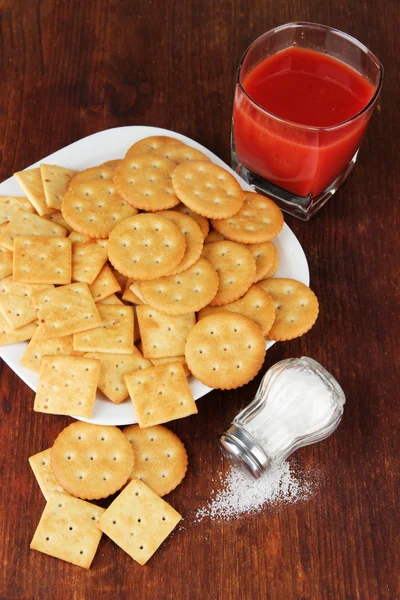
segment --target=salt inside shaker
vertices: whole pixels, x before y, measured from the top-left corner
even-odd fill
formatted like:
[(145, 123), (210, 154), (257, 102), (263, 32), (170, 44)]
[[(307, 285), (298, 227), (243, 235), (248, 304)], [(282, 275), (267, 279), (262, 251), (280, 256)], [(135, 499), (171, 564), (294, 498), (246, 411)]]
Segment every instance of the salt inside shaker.
[(307, 357), (282, 360), (270, 368), (264, 376), (253, 401), (237, 415), (232, 424), (219, 438), (219, 443), (224, 454), (231, 462), (245, 466), (256, 479), (272, 465), (283, 461), (298, 448), (320, 441), (328, 437), (340, 423), (343, 413), (345, 401), (344, 392), (334, 377), (316, 361)]

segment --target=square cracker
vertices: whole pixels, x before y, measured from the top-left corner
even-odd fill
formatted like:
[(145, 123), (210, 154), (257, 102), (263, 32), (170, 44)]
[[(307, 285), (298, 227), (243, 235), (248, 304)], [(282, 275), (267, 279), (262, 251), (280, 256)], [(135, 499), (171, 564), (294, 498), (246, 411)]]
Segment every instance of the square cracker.
[(97, 304), (98, 311), (102, 320), (102, 325), (96, 328), (83, 332), (74, 334), (74, 349), (86, 352), (101, 352), (123, 354), (129, 354), (133, 352), (133, 341), (134, 327), (133, 308), (128, 306), (108, 305), (103, 305)]
[(44, 236), (27, 236), (17, 235), (14, 239), (13, 274), (14, 281), (19, 282), (32, 283), (53, 284), (62, 285), (71, 283), (71, 251), (72, 245), (70, 240), (66, 237)]
[(36, 320), (37, 318), (36, 312), (30, 298), (28, 297), (23, 297), (12, 294), (0, 294), (0, 311), (11, 329), (15, 330)]
[(87, 353), (84, 357), (94, 358), (100, 360), (101, 366), (98, 387), (113, 403), (118, 404), (125, 400), (129, 396), (127, 387), (124, 379), (124, 375), (140, 370), (151, 367), (151, 362), (144, 358), (138, 349), (134, 346), (132, 354), (98, 353)]
[(146, 305), (141, 305), (136, 307), (136, 311), (138, 320), (143, 351), (143, 355), (147, 358), (160, 358), (174, 356), (184, 355), (186, 340), (190, 332), (196, 323), (196, 318), (194, 312), (179, 316), (172, 316), (163, 314)]
[(181, 363), (176, 362), (167, 364), (158, 365), (139, 372), (135, 372), (125, 376), (125, 380), (131, 397), (140, 428), (164, 423), (198, 413), (198, 411)]
[(50, 213), (54, 211), (54, 209), (47, 207), (41, 175), (40, 168), (34, 168), (14, 173), (14, 176), (20, 185), (33, 206), (36, 210), (38, 214), (42, 216)]
[(68, 237), (70, 238), (72, 243), (79, 242), (85, 242), (90, 241), (90, 238), (87, 236), (81, 233), (77, 232), (73, 230)]
[(14, 248), (14, 237), (18, 235), (37, 236), (53, 236), (62, 237), (66, 236), (67, 232), (65, 228), (35, 214), (24, 211), (17, 211), (12, 217), (9, 223), (0, 234), (0, 245), (5, 247), (12, 251)]
[(141, 565), (145, 564), (173, 530), (181, 519), (181, 515), (171, 506), (157, 495), (144, 483), (135, 477), (116, 498), (100, 518), (98, 527), (137, 562)]
[(102, 534), (98, 526), (99, 519), (106, 510), (88, 502), (63, 493), (54, 492), (45, 507), (31, 543), (30, 548), (82, 567), (89, 569), (99, 544)]
[(50, 466), (51, 447), (32, 456), (28, 460), (38, 484), (46, 500), (49, 500), (54, 492), (67, 493), (57, 481)]
[(152, 364), (156, 366), (156, 365), (165, 364), (173, 362), (179, 362), (182, 364), (184, 371), (186, 377), (190, 376), (191, 374), (187, 364), (186, 357), (183, 355), (179, 356), (171, 357), (155, 358), (151, 358), (149, 359)]
[(46, 338), (62, 337), (74, 333), (87, 330), (101, 325), (101, 318), (96, 306), (91, 295), (87, 284), (83, 283), (73, 283), (68, 285), (59, 287), (49, 290), (45, 290), (33, 293), (32, 298), (42, 328)]
[(97, 387), (100, 371), (100, 363), (97, 359), (68, 356), (53, 356), (49, 355), (43, 357), (41, 362), (38, 386), (34, 404), (34, 410), (40, 412), (81, 417), (90, 419), (95, 401)]
[[(46, 220), (48, 220), (52, 222), (60, 225), (66, 229), (67, 231), (72, 233), (72, 229), (68, 223), (67, 223), (63, 217), (61, 212), (55, 212), (53, 213), (45, 216)], [(71, 238), (71, 242), (73, 243), (73, 241)]]
[(20, 360), (21, 365), (36, 372), (40, 372), (40, 364), (43, 356), (49, 355), (74, 356), (83, 354), (73, 351), (73, 335), (68, 335), (58, 338), (46, 339), (42, 328), (38, 327), (35, 332)]
[(13, 271), (13, 252), (9, 250), (2, 246), (0, 246), (0, 280), (1, 280), (11, 275)]
[(66, 193), (70, 180), (77, 174), (77, 171), (55, 165), (41, 164), (40, 167), (40, 171), (46, 204), (49, 208), (53, 208), (59, 210), (61, 209), (61, 203), (63, 195)]
[(88, 284), (93, 284), (108, 259), (107, 247), (99, 244), (95, 241), (91, 241), (83, 243), (77, 242), (72, 245), (72, 277), (73, 281), (77, 281), (84, 282)]
[(29, 212), (34, 212), (34, 208), (28, 199), (24, 197), (4, 196), (0, 196), (0, 224), (4, 223), (9, 221), (15, 212), (19, 210), (23, 210)]
[(109, 305), (124, 305), (124, 303), (114, 294), (111, 295), (106, 297), (98, 301), (98, 304)]
[(14, 330), (11, 329), (1, 313), (0, 314), (0, 346), (19, 342), (29, 340), (31, 339), (37, 329), (39, 324), (37, 320), (24, 326)]
[(109, 265), (105, 264), (97, 277), (94, 281), (89, 288), (92, 295), (95, 301), (98, 302), (103, 299), (117, 292), (121, 291), (120, 286), (111, 269)]

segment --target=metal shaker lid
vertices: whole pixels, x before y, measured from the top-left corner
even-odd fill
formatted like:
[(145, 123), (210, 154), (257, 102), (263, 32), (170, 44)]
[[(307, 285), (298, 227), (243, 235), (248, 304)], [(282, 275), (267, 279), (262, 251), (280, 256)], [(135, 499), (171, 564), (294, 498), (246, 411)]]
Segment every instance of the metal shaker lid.
[(254, 478), (258, 479), (266, 470), (270, 464), (268, 458), (260, 446), (249, 433), (237, 425), (233, 425), (222, 433), (217, 440), (224, 455), (231, 463), (245, 468)]

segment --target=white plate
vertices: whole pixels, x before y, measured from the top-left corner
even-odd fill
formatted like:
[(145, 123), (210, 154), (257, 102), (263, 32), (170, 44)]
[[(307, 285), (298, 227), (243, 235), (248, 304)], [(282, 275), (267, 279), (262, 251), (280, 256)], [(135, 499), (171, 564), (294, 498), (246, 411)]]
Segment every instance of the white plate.
[[(202, 151), (214, 162), (233, 174), (245, 190), (252, 189), (222, 161), (205, 147), (185, 136), (165, 129), (143, 126), (132, 126), (110, 129), (94, 134), (76, 142), (44, 158), (28, 168), (37, 167), (42, 163), (55, 164), (77, 170), (82, 170), (114, 158), (123, 157), (126, 151), (133, 143), (142, 138), (155, 135), (164, 135), (174, 137)], [(299, 242), (289, 227), (285, 224), (283, 230), (274, 240), (280, 254), (280, 264), (276, 276), (296, 279), (309, 286), (309, 272), (307, 260)], [(137, 422), (131, 401), (128, 400), (116, 406), (98, 393), (90, 422), (98, 424), (113, 425), (129, 425)], [(32, 390), (36, 391), (38, 382), (38, 374), (21, 366), (19, 362), (28, 342), (21, 342), (0, 348), (0, 356), (10, 367)], [(0, 184), (0, 195), (23, 195), (23, 192), (13, 177)], [(193, 395), (196, 400), (212, 390), (191, 376), (189, 381)], [(267, 349), (276, 342), (268, 341)]]

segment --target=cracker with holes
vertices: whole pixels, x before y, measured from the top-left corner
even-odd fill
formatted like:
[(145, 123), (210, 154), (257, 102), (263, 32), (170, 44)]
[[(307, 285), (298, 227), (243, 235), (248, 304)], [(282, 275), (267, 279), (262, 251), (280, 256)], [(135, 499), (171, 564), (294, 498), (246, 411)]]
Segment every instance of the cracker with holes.
[(114, 294), (112, 294), (98, 301), (99, 304), (110, 305), (118, 305), (122, 306), (125, 304)]
[(70, 356), (56, 356), (48, 355), (43, 357), (40, 366), (39, 380), (34, 403), (34, 411), (51, 414), (68, 415), (90, 419), (93, 410), (100, 371), (100, 362), (94, 359)]
[(68, 237), (71, 241), (73, 243), (80, 242), (82, 243), (90, 241), (91, 239), (90, 237), (73, 230), (72, 230)]
[(237, 213), (229, 218), (212, 220), (212, 226), (227, 239), (238, 242), (248, 244), (265, 242), (270, 240), (278, 235), (284, 224), (283, 214), (279, 207), (269, 198), (260, 194), (249, 192), (245, 192), (243, 205)]
[(13, 215), (19, 210), (30, 212), (36, 212), (32, 205), (28, 199), (24, 197), (6, 196), (0, 196), (0, 224), (8, 223)]
[(202, 256), (210, 262), (218, 274), (219, 282), (217, 293), (210, 302), (210, 306), (220, 306), (234, 301), (241, 297), (249, 288), (253, 283), (256, 272), (256, 264), (252, 255), (248, 249), (242, 245), (226, 240), (222, 241), (207, 243), (203, 249)]
[(245, 247), (251, 252), (256, 263), (256, 273), (254, 283), (273, 276), (275, 273), (279, 265), (279, 254), (277, 248), (271, 241), (269, 241), (258, 244), (249, 244)]
[(192, 218), (187, 215), (172, 210), (170, 211), (161, 211), (158, 214), (172, 221), (178, 227), (185, 237), (186, 246), (184, 255), (181, 261), (171, 274), (181, 273), (187, 269), (199, 259), (203, 248), (203, 235), (198, 225)]
[(244, 201), (244, 192), (235, 177), (219, 166), (209, 161), (201, 161), (197, 160), (185, 162), (177, 166), (172, 175), (172, 181), (175, 192), (181, 202), (182, 202), (192, 210), (203, 216), (214, 219), (224, 219), (230, 217), (239, 211)]
[(100, 166), (103, 166), (115, 168), (117, 165), (121, 163), (123, 159), (121, 158), (117, 159), (111, 159), (101, 164)]
[(184, 355), (180, 355), (182, 356), (167, 357), (155, 358), (151, 358), (149, 359), (152, 364), (156, 366), (157, 365), (165, 364), (173, 362), (179, 362), (182, 364), (186, 377), (190, 376), (191, 374), (187, 364), (186, 359)]
[(47, 207), (41, 175), (40, 168), (34, 168), (14, 173), (14, 177), (18, 182), (36, 211), (41, 216), (51, 213), (54, 209)]
[(49, 290), (43, 290), (32, 293), (32, 299), (43, 331), (46, 338), (60, 337), (74, 333), (91, 329), (101, 325), (101, 318), (87, 284), (83, 283), (73, 283), (68, 285), (59, 287)]
[(99, 274), (94, 281), (89, 287), (90, 292), (95, 302), (98, 302), (112, 295), (113, 294), (121, 291), (121, 288), (113, 272), (108, 263), (104, 265)]
[(177, 140), (173, 142), (169, 143), (163, 145), (159, 148), (151, 151), (155, 154), (161, 156), (170, 160), (177, 164), (183, 163), (183, 162), (191, 160), (198, 160), (209, 161), (209, 158), (202, 152)]
[(72, 245), (70, 240), (66, 237), (44, 236), (27, 236), (17, 235), (14, 239), (13, 268), (13, 277), (16, 282), (30, 283), (53, 284), (62, 285), (71, 283), (72, 261)]
[(129, 484), (112, 503), (100, 518), (99, 528), (138, 563), (142, 566), (147, 562), (176, 526), (181, 519), (181, 515), (171, 506), (150, 489), (146, 484), (135, 478)]
[(142, 353), (134, 346), (132, 354), (122, 354), (98, 352), (88, 353), (84, 357), (94, 358), (100, 361), (101, 366), (98, 384), (98, 388), (115, 404), (119, 404), (123, 401), (128, 398), (129, 394), (124, 378), (127, 374), (144, 369), (152, 366), (151, 362), (143, 357)]
[(275, 317), (275, 305), (270, 295), (257, 285), (252, 285), (243, 297), (231, 303), (218, 307), (206, 307), (198, 313), (198, 321), (209, 315), (224, 311), (228, 311), (242, 314), (253, 320), (260, 328), (265, 338), (274, 323)]
[(219, 282), (218, 274), (210, 262), (201, 257), (197, 262), (182, 273), (175, 275), (168, 276), (152, 281), (142, 281), (140, 287), (144, 300), (148, 305), (165, 314), (172, 315), (184, 315), (192, 312), (196, 312), (211, 302), (217, 293)]
[(24, 341), (30, 340), (34, 334), (39, 324), (37, 320), (33, 322), (13, 330), (8, 324), (0, 312), (0, 346), (6, 345), (19, 342)]
[(42, 328), (38, 327), (28, 345), (20, 360), (20, 364), (26, 368), (39, 372), (42, 358), (47, 355), (58, 356), (71, 356), (80, 355), (81, 353), (75, 352), (73, 348), (73, 335), (68, 335), (58, 338), (46, 339)]
[(219, 389), (235, 389), (247, 383), (253, 379), (262, 367), (266, 351), (264, 336), (260, 328), (253, 320), (242, 314), (225, 311), (210, 315), (198, 322), (192, 330), (187, 339), (185, 355), (190, 370), (197, 379), (208, 386)]
[(58, 492), (54, 492), (45, 507), (31, 543), (30, 548), (89, 570), (98, 547), (102, 534), (98, 526), (99, 521), (105, 509), (79, 499)]
[[(63, 217), (73, 229), (90, 237), (99, 238), (107, 238), (116, 225), (123, 220), (136, 214), (137, 210), (128, 204), (118, 193), (114, 184), (111, 180), (99, 178), (85, 180), (83, 171), (70, 182), (69, 188), (62, 200), (61, 208)], [(102, 168), (98, 167), (101, 173)]]
[(148, 486), (160, 497), (166, 495), (178, 486), (185, 476), (187, 470), (188, 458), (184, 444), (174, 433), (162, 425), (157, 425), (142, 430), (138, 425), (132, 425), (124, 428), (123, 432), (133, 446), (135, 459), (134, 466), (130, 479), (137, 478)]
[(107, 497), (121, 489), (128, 480), (134, 465), (134, 453), (130, 443), (121, 431), (117, 427), (96, 425), (82, 422), (74, 422), (63, 430), (56, 439), (51, 450), (51, 468), (58, 482), (69, 494), (84, 499), (98, 499)]
[(105, 181), (112, 182), (114, 174), (114, 167), (107, 165), (101, 165), (97, 166), (91, 167), (79, 172), (71, 181), (69, 187), (76, 185), (74, 184), (89, 182), (107, 182)]
[(176, 206), (179, 202), (172, 185), (171, 177), (176, 165), (173, 161), (149, 152), (148, 153), (136, 154), (127, 157), (116, 167), (113, 181), (119, 194), (134, 208), (151, 212), (165, 210)]
[(66, 168), (55, 165), (41, 164), (40, 167), (40, 171), (45, 199), (47, 207), (58, 210), (58, 212), (61, 208), (61, 202), (64, 195), (67, 191), (69, 182), (77, 174), (76, 170)]
[(51, 448), (49, 448), (32, 456), (28, 459), (32, 470), (39, 486), (46, 500), (49, 500), (54, 492), (66, 493), (65, 491), (55, 478), (50, 466)]
[(136, 305), (144, 304), (144, 301), (142, 300), (139, 282), (134, 282), (134, 280), (128, 278), (127, 280), (125, 289), (122, 298), (125, 302), (130, 302)]
[(134, 329), (134, 324), (133, 307), (128, 306), (106, 305), (99, 305), (98, 303), (97, 308), (103, 323), (98, 327), (85, 331), (74, 334), (74, 349), (79, 351), (88, 352), (104, 352), (122, 354), (129, 354), (133, 352)]
[(209, 243), (217, 241), (222, 241), (225, 239), (223, 235), (216, 231), (217, 230), (212, 229), (207, 236), (204, 241), (204, 243)]
[(164, 423), (198, 413), (198, 411), (181, 363), (177, 362), (152, 367), (139, 372), (135, 372), (125, 376), (125, 379), (138, 421), (141, 428)]
[(168, 219), (155, 214), (146, 214), (142, 213), (126, 220), (117, 226), (111, 234), (108, 243), (108, 252), (110, 261), (117, 270), (128, 277), (138, 280), (145, 280), (154, 279), (170, 273), (181, 261), (184, 255), (186, 244), (184, 235), (174, 223)]
[(196, 322), (195, 312), (177, 316), (166, 315), (146, 305), (141, 305), (136, 308), (143, 351), (143, 355), (148, 359), (167, 357), (172, 357), (184, 354), (186, 340), (188, 335)]
[(150, 152), (154, 152), (160, 149), (167, 144), (171, 144), (184, 145), (184, 144), (175, 138), (167, 136), (150, 136), (141, 139), (130, 146), (125, 155), (125, 157), (130, 157), (134, 155)]
[(0, 310), (9, 327), (13, 330), (17, 329), (34, 321), (37, 319), (37, 315), (31, 300), (29, 297), (22, 297), (14, 294), (0, 295)]
[(13, 270), (13, 252), (4, 247), (0, 246), (0, 281), (7, 277), (11, 275)]
[(197, 223), (201, 230), (204, 240), (208, 234), (209, 230), (209, 222), (207, 218), (193, 211), (188, 207), (184, 204), (180, 203), (180, 204), (176, 206), (173, 210), (181, 213), (191, 217)]
[(282, 278), (274, 278), (261, 281), (257, 284), (271, 296), (275, 304), (276, 312), (276, 317), (266, 339), (278, 341), (283, 341), (295, 338), (301, 336), (311, 329), (317, 319), (319, 311), (319, 305), (317, 297), (312, 290), (300, 282), (292, 279)]
[(12, 217), (8, 224), (0, 234), (0, 245), (12, 251), (14, 247), (14, 236), (50, 236), (65, 237), (67, 233), (65, 228), (35, 214), (24, 211), (17, 211)]
[[(58, 211), (43, 217), (47, 220), (60, 225), (66, 229), (68, 233), (72, 233), (73, 230), (72, 230), (71, 226), (67, 223), (63, 217), (61, 212), (59, 211)], [(73, 241), (72, 239), (71, 242)]]
[(72, 245), (72, 281), (83, 282), (89, 284), (93, 284), (98, 275), (108, 259), (107, 246), (98, 244), (94, 241), (82, 243), (77, 242)]

